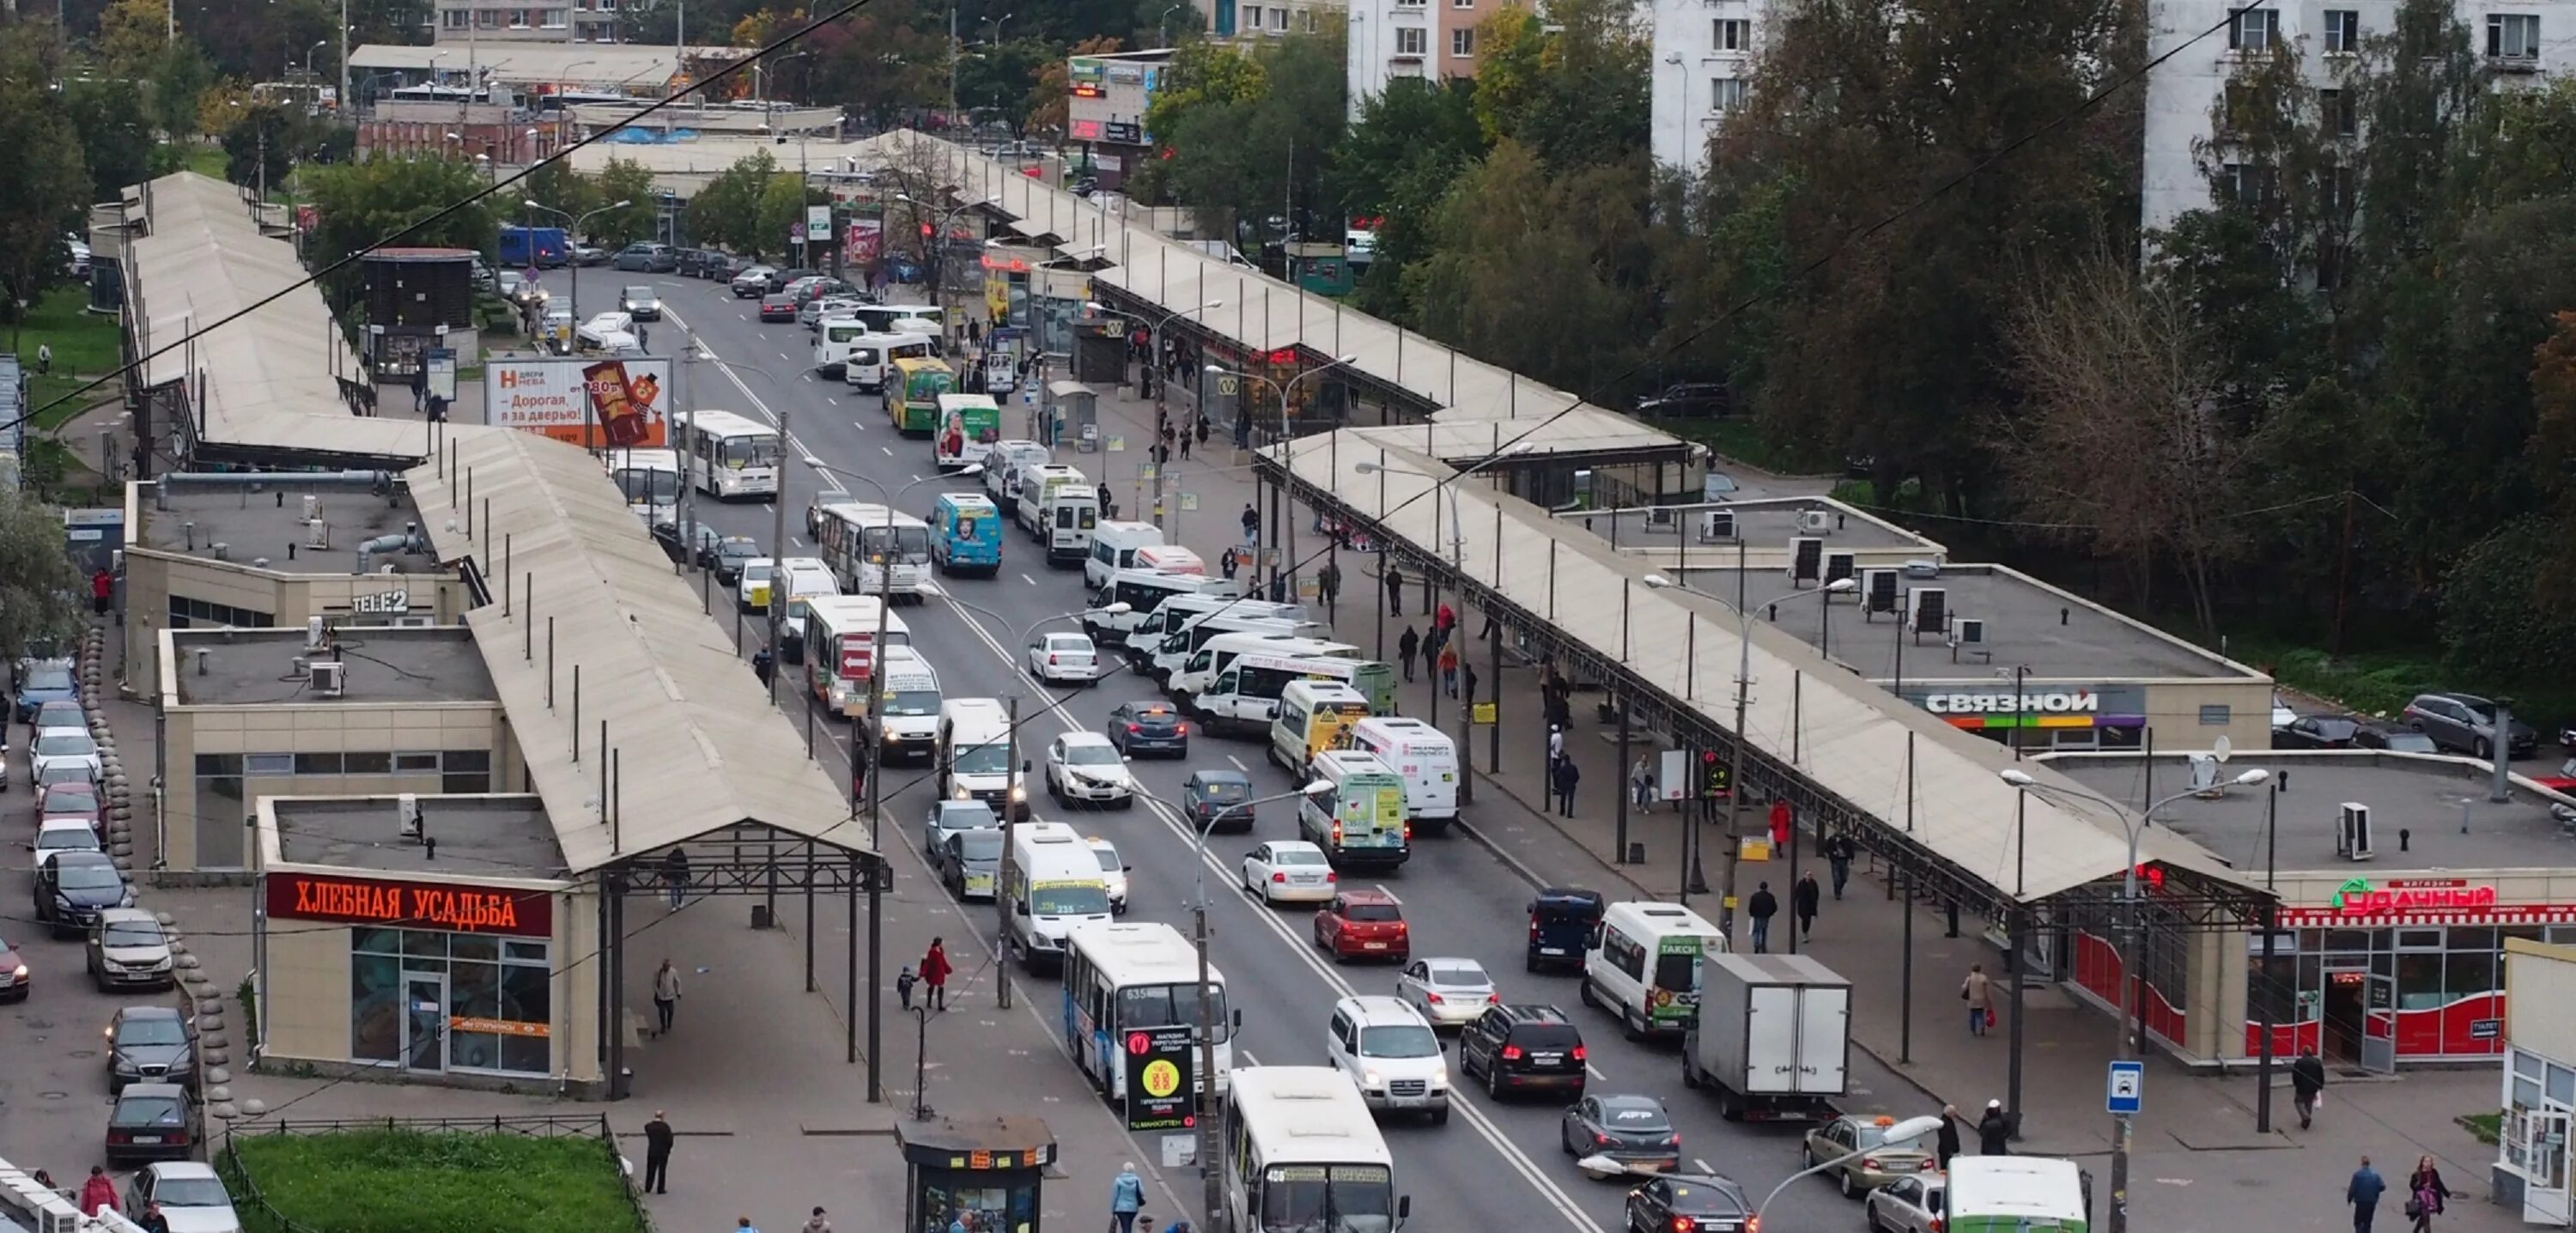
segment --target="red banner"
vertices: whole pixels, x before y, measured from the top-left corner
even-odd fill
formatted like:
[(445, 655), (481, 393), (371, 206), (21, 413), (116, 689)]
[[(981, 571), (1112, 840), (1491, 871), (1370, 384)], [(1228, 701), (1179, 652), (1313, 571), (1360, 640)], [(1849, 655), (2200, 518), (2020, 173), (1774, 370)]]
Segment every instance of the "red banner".
[(451, 886), (332, 875), (273, 873), (265, 875), (267, 914), (273, 919), (293, 919), (531, 937), (551, 937), (552, 892), (511, 888)]
[(873, 654), (872, 635), (844, 635), (839, 646), (839, 674), (846, 680), (865, 680), (871, 676)]

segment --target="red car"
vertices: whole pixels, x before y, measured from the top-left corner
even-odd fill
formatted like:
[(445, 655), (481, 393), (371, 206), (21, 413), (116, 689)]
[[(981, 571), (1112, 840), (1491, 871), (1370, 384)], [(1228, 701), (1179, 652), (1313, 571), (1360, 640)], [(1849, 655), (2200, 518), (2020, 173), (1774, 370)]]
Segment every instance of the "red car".
[(1355, 957), (1382, 958), (1403, 964), (1409, 957), (1409, 928), (1403, 918), (1399, 901), (1383, 890), (1363, 889), (1340, 892), (1315, 914), (1313, 928), (1315, 945), (1330, 951), (1338, 964)]
[(765, 295), (760, 299), (758, 307), (758, 320), (765, 323), (776, 321), (791, 322), (795, 320), (800, 301), (795, 295), (781, 292)]
[(96, 785), (88, 782), (53, 783), (42, 788), (39, 798), (39, 825), (57, 819), (78, 818), (87, 822), (95, 833), (104, 834), (102, 798)]

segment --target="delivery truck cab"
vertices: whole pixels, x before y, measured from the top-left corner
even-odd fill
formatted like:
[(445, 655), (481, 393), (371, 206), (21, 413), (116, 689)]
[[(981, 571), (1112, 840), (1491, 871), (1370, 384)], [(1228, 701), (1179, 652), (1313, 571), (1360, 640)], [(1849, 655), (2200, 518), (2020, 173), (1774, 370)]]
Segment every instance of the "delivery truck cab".
[(1619, 1019), (1629, 1039), (1680, 1036), (1689, 1026), (1700, 997), (1702, 956), (1726, 951), (1726, 938), (1715, 926), (1685, 906), (1660, 902), (1630, 901), (1607, 905), (1597, 939), (1586, 952), (1581, 997), (1585, 1005), (1603, 1008)]
[(1850, 983), (1807, 954), (1739, 954), (1716, 952), (1702, 954), (1698, 1015), (1685, 1033), (1682, 1062), (1684, 1086), (1710, 1089), (1727, 1120), (1828, 1121), (1838, 1114), (1833, 1102), (1846, 1094), (1849, 1065)]

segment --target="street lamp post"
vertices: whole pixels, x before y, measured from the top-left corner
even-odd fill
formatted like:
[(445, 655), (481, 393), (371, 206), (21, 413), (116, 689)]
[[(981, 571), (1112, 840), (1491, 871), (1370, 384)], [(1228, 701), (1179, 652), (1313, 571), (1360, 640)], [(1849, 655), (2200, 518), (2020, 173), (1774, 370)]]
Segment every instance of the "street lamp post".
[[(2198, 793), (2201, 789), (2189, 789), (2154, 800), (2134, 814), (2119, 802), (2073, 784), (2046, 784), (2016, 766), (1998, 770), (1998, 777), (2017, 790), (2063, 800), (2068, 798), (2094, 802), (2109, 808), (2122, 825), (2127, 842), (2127, 858), (2123, 873), (2120, 951), (2122, 971), (2118, 1032), (2118, 1061), (2135, 1061), (2139, 1045), (2133, 1034), (2134, 988), (2141, 977), (2138, 967), (2139, 910), (2138, 874), (2140, 838), (2157, 810)], [(2133, 1113), (2115, 1113), (2108, 1233), (2127, 1233), (2128, 1184), (2133, 1136)], [(2240, 773), (2229, 782), (2237, 786), (2257, 786), (2269, 782), (2271, 771), (2257, 767)]]
[[(1343, 355), (1298, 375), (1283, 384), (1257, 374), (1227, 368), (1213, 363), (1206, 365), (1206, 371), (1221, 374), (1231, 374), (1269, 386), (1281, 404), (1282, 417), (1281, 432), (1286, 441), (1285, 474), (1293, 477), (1295, 432), (1289, 426), (1289, 392), (1302, 382), (1319, 376), (1336, 367), (1357, 362), (1357, 355)], [(1295, 576), (1297, 562), (1296, 519), (1292, 487), (1283, 477), (1283, 491), (1286, 495), (1281, 516), (1286, 520), (1285, 556), (1290, 572), (1284, 596), (1292, 601), (1298, 593)], [(1271, 573), (1275, 585), (1278, 580), (1278, 570), (1275, 564)]]
[[(1758, 605), (1747, 603), (1739, 606), (1739, 669), (1735, 684), (1734, 713), (1728, 781), (1727, 838), (1719, 927), (1732, 947), (1732, 928), (1736, 910), (1738, 882), (1737, 836), (1740, 828), (1739, 812), (1745, 791), (1743, 768), (1747, 736), (1752, 610), (1807, 595), (1826, 597), (1855, 590), (1856, 582), (1842, 577), (1812, 590), (1796, 590)], [(1688, 858), (1680, 902), (1687, 903), (1690, 893), (1707, 893), (1701, 850), (1703, 845), (1698, 826), (1684, 827)], [(1648, 574), (1641, 580), (1651, 588), (1682, 587), (1678, 582), (1658, 574)]]
[[(567, 219), (567, 247), (571, 244), (573, 237), (581, 232), (583, 224), (596, 215), (630, 207), (631, 200), (622, 199), (612, 204), (594, 209), (576, 216), (567, 211), (545, 205), (528, 198), (522, 203), (529, 208), (546, 212)], [(571, 268), (569, 307), (577, 325), (580, 319), (578, 308), (578, 264), (567, 251), (567, 265)]]
[[(1465, 572), (1463, 523), (1454, 483), (1502, 459), (1528, 452), (1534, 446), (1528, 441), (1509, 443), (1501, 450), (1444, 479), (1425, 472), (1363, 460), (1354, 464), (1355, 473), (1363, 475), (1379, 473), (1400, 474), (1432, 480), (1446, 498), (1449, 508), (1449, 528), (1448, 545), (1452, 571), (1463, 577)], [(1461, 705), (1459, 747), (1470, 755), (1461, 763), (1466, 770), (1459, 780), (1459, 804), (1472, 803), (1474, 796), (1472, 767), (1473, 699), (1471, 695)], [(1438, 694), (1434, 689), (1432, 718), (1435, 726)]]
[[(1156, 462), (1150, 493), (1151, 499), (1149, 509), (1152, 522), (1159, 528), (1165, 526), (1164, 497), (1164, 477), (1165, 461), (1159, 452), (1161, 428), (1165, 419), (1167, 384), (1158, 380), (1155, 385), (1156, 438), (1148, 453)], [(1145, 367), (1151, 369), (1158, 363), (1163, 328), (1176, 317), (1214, 309), (1222, 305), (1222, 300), (1212, 299), (1201, 305), (1165, 312), (1148, 330), (1148, 353), (1144, 360)], [(1085, 301), (1084, 308), (1096, 313), (1109, 314), (1112, 310), (1100, 303)]]
[(899, 193), (894, 199), (919, 209), (934, 212), (938, 217), (929, 243), (932, 266), (934, 305), (940, 309), (942, 336), (952, 333), (954, 326), (947, 311), (949, 290), (946, 272), (948, 260), (948, 226), (955, 217), (981, 207), (999, 204), (999, 195), (989, 195), (976, 201), (946, 208)]

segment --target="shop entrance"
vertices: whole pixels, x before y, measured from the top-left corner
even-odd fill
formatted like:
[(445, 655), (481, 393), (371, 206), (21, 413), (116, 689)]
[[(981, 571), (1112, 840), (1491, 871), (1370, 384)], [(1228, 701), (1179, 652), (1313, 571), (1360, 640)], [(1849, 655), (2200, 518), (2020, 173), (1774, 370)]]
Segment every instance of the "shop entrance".
[(403, 977), (405, 1011), (403, 1052), (406, 1068), (412, 1071), (442, 1073), (448, 1069), (447, 1029), (448, 1025), (448, 977), (442, 973), (406, 972)]
[(2325, 970), (2320, 1031), (2320, 1057), (2331, 1064), (2353, 1065), (2361, 1061), (2362, 1033), (2368, 974), (2363, 968)]
[(2565, 1227), (2570, 1219), (2569, 1169), (2570, 1163), (2569, 1137), (2571, 1117), (2566, 1110), (2548, 1109), (2523, 1112), (2523, 1134), (2529, 1161), (2525, 1184), (2523, 1220), (2527, 1223)]
[(2366, 987), (2369, 1000), (2364, 1012), (2360, 1062), (2362, 1069), (2377, 1073), (2394, 1073), (2396, 1042), (2395, 978), (2374, 970)]

